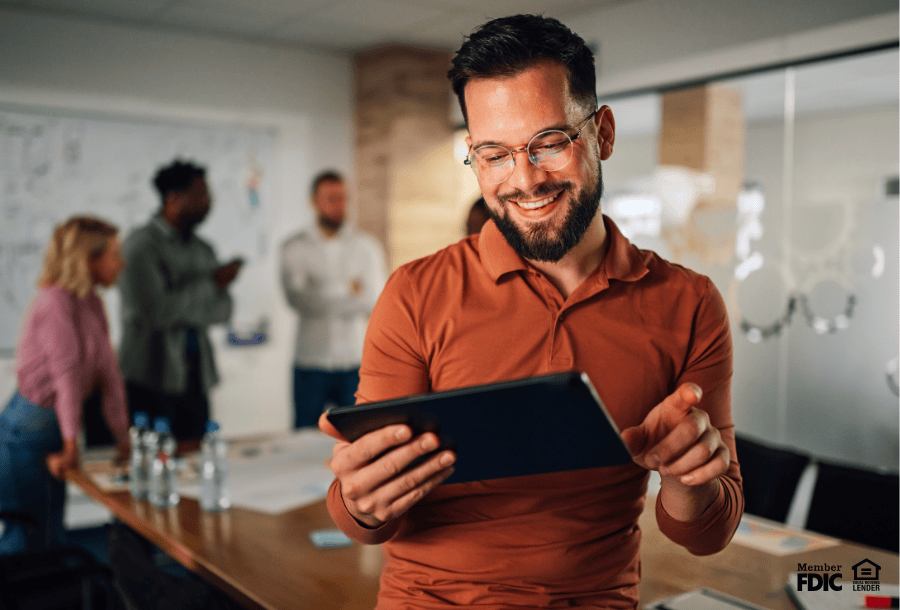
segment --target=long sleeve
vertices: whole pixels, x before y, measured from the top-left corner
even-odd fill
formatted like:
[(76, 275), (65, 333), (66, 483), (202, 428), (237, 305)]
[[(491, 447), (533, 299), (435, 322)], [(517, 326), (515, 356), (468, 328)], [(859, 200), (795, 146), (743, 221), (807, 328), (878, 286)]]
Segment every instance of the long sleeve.
[(79, 436), (82, 414), (82, 406), (84, 390), (81, 372), (81, 361), (83, 354), (80, 337), (76, 328), (77, 314), (74, 297), (62, 291), (46, 292), (47, 301), (41, 312), (41, 317), (36, 326), (36, 336), (40, 351), (45, 356), (51, 384), (55, 395), (54, 407), (58, 418), (63, 439), (68, 440), (75, 439)]
[(656, 518), (661, 531), (670, 539), (697, 555), (713, 554), (724, 548), (731, 539), (743, 513), (744, 501), (739, 466), (735, 458), (734, 428), (731, 416), (732, 339), (724, 301), (712, 283), (707, 279), (707, 293), (696, 313), (689, 357), (685, 369), (677, 380), (676, 387), (686, 382), (697, 383), (703, 390), (702, 408), (708, 412), (712, 425), (718, 429), (732, 456), (729, 470), (719, 479), (720, 491), (713, 503), (701, 516), (690, 522), (677, 521), (667, 514), (658, 498), (656, 506)]
[(211, 275), (217, 264), (209, 252), (208, 271), (195, 273), (176, 282), (167, 280), (163, 262), (157, 250), (140, 241), (136, 243), (126, 243), (125, 254), (127, 265), (120, 278), (119, 287), (122, 294), (123, 309), (127, 307), (132, 310), (123, 312), (123, 317), (138, 319), (143, 323), (153, 328), (166, 329), (177, 326), (202, 327), (224, 322), (230, 318), (232, 310), (232, 300), (227, 291), (217, 288)]

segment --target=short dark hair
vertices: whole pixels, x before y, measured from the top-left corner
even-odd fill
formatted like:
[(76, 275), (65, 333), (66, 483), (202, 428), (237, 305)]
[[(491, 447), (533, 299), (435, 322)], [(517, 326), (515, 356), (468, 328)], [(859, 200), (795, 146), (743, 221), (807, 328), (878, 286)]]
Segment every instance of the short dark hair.
[(205, 178), (206, 172), (205, 168), (190, 162), (176, 159), (169, 165), (158, 169), (153, 179), (153, 183), (161, 198), (161, 203), (165, 203), (167, 195), (172, 192), (180, 192), (188, 190), (193, 182), (197, 178)]
[(316, 175), (313, 180), (311, 186), (310, 194), (314, 196), (322, 183), (331, 181), (344, 183), (344, 179), (342, 175), (335, 170), (325, 170)]
[(464, 42), (453, 59), (448, 75), (467, 124), (468, 119), (464, 96), (464, 89), (469, 80), (475, 78), (493, 78), (514, 76), (543, 60), (557, 61), (565, 67), (571, 94), (579, 104), (595, 109), (597, 104), (594, 56), (583, 39), (556, 19), (539, 15), (520, 14), (491, 20), (476, 29)]

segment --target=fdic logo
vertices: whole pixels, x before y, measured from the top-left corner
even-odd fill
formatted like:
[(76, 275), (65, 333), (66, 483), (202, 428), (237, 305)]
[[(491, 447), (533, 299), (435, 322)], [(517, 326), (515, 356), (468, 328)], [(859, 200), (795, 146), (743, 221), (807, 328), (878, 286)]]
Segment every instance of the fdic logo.
[(831, 590), (836, 591), (842, 591), (842, 585), (838, 584), (838, 580), (841, 579), (841, 565), (815, 564), (799, 563), (797, 577), (797, 591), (827, 591)]
[[(797, 591), (842, 591), (842, 586), (840, 582), (842, 565), (815, 564), (799, 563), (797, 577)], [(880, 591), (879, 574), (881, 567), (867, 558), (852, 566), (854, 574), (853, 585), (853, 591)]]

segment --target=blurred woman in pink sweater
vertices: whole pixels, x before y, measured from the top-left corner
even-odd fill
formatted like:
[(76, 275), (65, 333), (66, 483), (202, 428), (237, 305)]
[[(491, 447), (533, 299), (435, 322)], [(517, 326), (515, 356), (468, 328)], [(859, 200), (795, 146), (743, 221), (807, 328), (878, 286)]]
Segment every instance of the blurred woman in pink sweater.
[(79, 465), (78, 439), (81, 427), (83, 401), (95, 388), (102, 391), (104, 416), (117, 444), (117, 460), (128, 456), (128, 422), (123, 379), (111, 344), (103, 303), (94, 289), (113, 285), (123, 267), (116, 227), (92, 217), (76, 216), (57, 226), (46, 252), (37, 293), (26, 315), (17, 354), (17, 390), (0, 415), (0, 511), (20, 511), (30, 514), (39, 525), (35, 530), (12, 520), (7, 521), (0, 537), (0, 555), (60, 544), (64, 537), (65, 472)]

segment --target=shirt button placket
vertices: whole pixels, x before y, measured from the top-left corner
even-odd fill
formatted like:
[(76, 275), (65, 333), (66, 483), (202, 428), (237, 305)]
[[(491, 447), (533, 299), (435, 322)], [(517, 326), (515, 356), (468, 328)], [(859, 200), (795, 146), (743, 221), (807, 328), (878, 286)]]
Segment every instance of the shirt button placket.
[(574, 356), (572, 346), (571, 338), (567, 328), (564, 323), (566, 315), (566, 310), (564, 309), (556, 312), (551, 340), (551, 348), (550, 367), (551, 371), (563, 371), (572, 370), (574, 366)]

